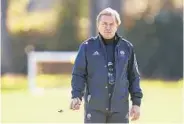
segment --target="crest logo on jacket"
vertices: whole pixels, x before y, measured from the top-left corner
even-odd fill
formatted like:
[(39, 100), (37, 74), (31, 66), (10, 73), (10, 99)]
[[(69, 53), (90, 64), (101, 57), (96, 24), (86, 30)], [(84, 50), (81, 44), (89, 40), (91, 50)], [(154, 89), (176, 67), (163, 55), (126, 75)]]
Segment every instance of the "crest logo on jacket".
[(120, 52), (121, 57), (122, 56), (126, 55), (125, 54), (125, 53), (122, 49)]
[(88, 120), (92, 119), (91, 118), (91, 114), (89, 113), (86, 115)]

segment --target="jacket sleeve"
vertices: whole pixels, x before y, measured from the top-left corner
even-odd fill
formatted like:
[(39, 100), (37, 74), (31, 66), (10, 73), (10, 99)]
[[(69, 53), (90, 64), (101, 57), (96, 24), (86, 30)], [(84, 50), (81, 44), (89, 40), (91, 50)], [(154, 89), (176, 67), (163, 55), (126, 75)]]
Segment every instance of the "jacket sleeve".
[(76, 98), (77, 97), (81, 99), (82, 99), (84, 90), (85, 88), (86, 79), (87, 73), (86, 69), (87, 65), (86, 56), (86, 44), (84, 43), (82, 43), (79, 48), (77, 56), (75, 60), (72, 72), (72, 78), (71, 83), (72, 89), (71, 94), (72, 92), (72, 98)]
[(133, 106), (134, 105), (136, 105), (140, 106), (141, 104), (141, 99), (143, 96), (142, 89), (140, 87), (140, 74), (138, 68), (138, 66), (135, 53), (132, 45), (130, 57), (128, 65), (128, 74), (129, 86), (129, 90)]

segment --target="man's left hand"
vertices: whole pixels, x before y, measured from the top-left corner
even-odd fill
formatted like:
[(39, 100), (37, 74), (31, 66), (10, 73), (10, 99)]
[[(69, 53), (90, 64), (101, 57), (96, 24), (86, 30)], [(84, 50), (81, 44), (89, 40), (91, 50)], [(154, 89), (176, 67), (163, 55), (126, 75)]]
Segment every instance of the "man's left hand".
[(140, 115), (140, 107), (136, 105), (133, 105), (130, 111), (131, 122), (132, 121), (134, 121), (139, 119)]

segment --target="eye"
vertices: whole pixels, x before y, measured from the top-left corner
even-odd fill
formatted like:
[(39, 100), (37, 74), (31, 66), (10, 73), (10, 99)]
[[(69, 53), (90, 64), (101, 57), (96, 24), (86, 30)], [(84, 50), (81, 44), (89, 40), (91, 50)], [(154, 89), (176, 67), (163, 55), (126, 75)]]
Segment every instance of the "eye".
[(110, 26), (113, 26), (114, 24), (115, 23), (111, 23)]
[(103, 27), (104, 26), (108, 25), (106, 23), (102, 23)]

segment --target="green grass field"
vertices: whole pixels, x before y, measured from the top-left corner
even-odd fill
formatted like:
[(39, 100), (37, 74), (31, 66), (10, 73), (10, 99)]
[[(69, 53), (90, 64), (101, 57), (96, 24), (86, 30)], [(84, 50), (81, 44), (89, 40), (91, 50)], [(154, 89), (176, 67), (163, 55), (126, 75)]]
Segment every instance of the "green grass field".
[[(27, 90), (27, 83), (25, 78), (1, 78), (2, 83), (1, 84), (2, 88), (1, 97), (1, 117), (2, 123), (8, 122), (9, 123), (28, 123), (32, 122), (39, 123), (43, 122), (43, 123), (47, 122), (52, 123), (83, 123), (83, 105), (80, 111), (73, 111), (69, 109), (70, 99), (70, 86), (69, 88), (70, 81), (70, 77), (66, 76), (57, 78), (45, 77), (40, 76), (37, 80), (40, 87), (44, 85), (44, 81), (46, 85), (47, 83), (47, 87), (55, 87), (53, 88), (49, 88), (37, 90), (31, 93)], [(184, 117), (183, 113), (182, 102), (182, 87), (182, 81), (178, 82), (169, 82), (157, 81), (143, 80), (141, 83), (142, 90), (143, 88), (144, 97), (142, 101), (141, 112), (141, 116), (140, 120), (130, 123), (137, 124), (147, 124), (151, 123), (162, 124), (171, 124), (169, 123), (177, 124), (181, 124)], [(57, 112), (61, 109), (64, 111), (61, 113)], [(14, 89), (14, 92), (11, 90)]]

